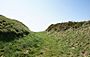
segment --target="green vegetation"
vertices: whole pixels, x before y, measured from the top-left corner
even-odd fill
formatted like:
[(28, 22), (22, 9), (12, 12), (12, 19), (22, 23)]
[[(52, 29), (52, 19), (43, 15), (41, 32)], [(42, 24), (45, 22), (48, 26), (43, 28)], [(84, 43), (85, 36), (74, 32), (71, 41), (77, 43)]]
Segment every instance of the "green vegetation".
[(55, 24), (51, 24), (46, 30), (47, 31), (57, 31), (58, 32), (67, 30), (71, 28), (72, 29), (77, 29), (83, 26), (90, 25), (90, 21), (77, 22), (68, 21), (70, 22), (59, 23)]
[[(16, 38), (10, 41), (4, 41), (4, 39), (2, 40), (0, 39), (0, 53), (0, 57), (90, 57), (90, 21), (85, 21), (83, 22), (72, 22), (60, 23), (51, 25), (46, 31), (42, 32), (31, 32), (27, 35), (26, 33), (25, 35), (27, 36), (22, 37), (24, 36), (20, 37), (19, 35), (19, 37), (15, 37), (10, 34), (8, 38), (6, 37), (6, 39), (8, 39), (10, 37)], [(24, 25), (22, 23), (15, 20), (14, 21), (10, 21), (7, 19), (5, 18), (7, 17), (1, 16), (0, 19), (1, 22), (2, 18), (4, 18), (6, 19), (4, 19), (7, 24), (9, 25), (6, 25), (11, 27), (4, 28), (6, 27), (4, 24), (4, 21), (0, 23), (0, 26), (5, 26), (2, 28), (0, 28), (1, 30), (0, 32), (4, 31), (2, 32), (5, 32), (3, 33), (0, 33), (0, 36), (1, 39), (1, 35), (3, 35), (2, 39), (3, 38), (5, 38), (4, 36), (8, 36), (6, 35), (8, 34), (3, 34), (7, 32), (11, 32), (10, 33), (13, 31), (14, 32), (16, 33), (13, 35), (18, 35), (18, 32), (22, 31), (24, 33), (25, 33), (25, 31), (29, 32), (29, 29)], [(16, 29), (20, 30), (17, 32), (15, 29)], [(14, 25), (11, 26), (11, 25), (12, 24)], [(20, 25), (21, 27), (18, 26)], [(2, 23), (3, 25), (1, 25)], [(12, 29), (12, 31), (10, 30)], [(10, 22), (7, 22), (8, 21)], [(68, 29), (65, 29), (66, 28)], [(4, 30), (5, 29), (7, 30)]]
[(44, 44), (42, 45), (44, 45), (42, 49), (41, 50), (42, 54), (37, 57), (90, 57), (90, 25), (87, 25), (87, 26), (74, 30), (73, 29), (69, 29), (65, 31), (57, 32), (53, 31), (55, 32), (46, 32), (38, 33), (38, 35), (40, 35), (44, 40)]
[(48, 39), (45, 41), (49, 42), (47, 46), (46, 44), (45, 48), (47, 48), (47, 50), (44, 50), (47, 52), (43, 55), (41, 56), (44, 57), (42, 56), (47, 57), (90, 57), (90, 26), (86, 28), (82, 28), (75, 30), (71, 29), (64, 31), (60, 32), (56, 32), (52, 33), (53, 32), (48, 32), (49, 35), (47, 36), (51, 36), (47, 38), (49, 39), (45, 38)]
[(34, 33), (30, 33), (32, 34), (28, 35), (25, 37), (13, 40), (14, 41), (6, 42), (0, 41), (0, 57), (34, 57), (39, 54), (41, 47), (42, 49), (43, 39), (37, 36), (36, 37)]
[(25, 36), (25, 35), (29, 34), (30, 31), (29, 30), (25, 25), (20, 22), (19, 21), (8, 18), (7, 18), (4, 16), (0, 15), (0, 39), (3, 40), (8, 40), (6, 41), (13, 39), (17, 37)]

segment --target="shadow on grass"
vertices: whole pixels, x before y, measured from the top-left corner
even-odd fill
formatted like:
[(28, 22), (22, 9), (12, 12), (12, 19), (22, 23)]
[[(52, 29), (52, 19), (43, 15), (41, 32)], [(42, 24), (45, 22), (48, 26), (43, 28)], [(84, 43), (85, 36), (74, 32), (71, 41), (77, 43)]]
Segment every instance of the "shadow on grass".
[(9, 33), (0, 33), (0, 41), (7, 42), (14, 41), (12, 40), (18, 39), (24, 37), (24, 36), (29, 34), (30, 33), (26, 34), (19, 34), (13, 33), (9, 32), (11, 33), (7, 32)]

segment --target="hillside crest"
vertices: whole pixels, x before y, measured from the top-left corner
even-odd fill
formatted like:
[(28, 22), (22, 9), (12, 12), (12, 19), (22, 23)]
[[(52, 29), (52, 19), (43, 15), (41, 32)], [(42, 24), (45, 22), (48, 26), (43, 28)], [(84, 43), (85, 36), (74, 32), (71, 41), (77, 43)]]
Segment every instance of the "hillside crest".
[(21, 37), (26, 35), (29, 34), (30, 31), (27, 26), (25, 26), (22, 22), (12, 19), (6, 17), (2, 15), (0, 15), (0, 39), (4, 39), (5, 41), (6, 38), (10, 38)]
[(63, 31), (67, 30), (71, 28), (72, 29), (77, 29), (83, 26), (90, 25), (90, 21), (75, 22), (70, 21), (68, 22), (61, 23), (53, 24), (52, 24), (45, 30), (49, 32), (50, 31), (55, 31), (60, 32), (58, 31)]

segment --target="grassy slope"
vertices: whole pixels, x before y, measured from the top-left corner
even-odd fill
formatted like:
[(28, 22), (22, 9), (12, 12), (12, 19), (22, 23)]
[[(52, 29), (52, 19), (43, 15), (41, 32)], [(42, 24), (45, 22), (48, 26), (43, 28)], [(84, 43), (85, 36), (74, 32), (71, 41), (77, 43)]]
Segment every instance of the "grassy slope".
[[(5, 35), (6, 34), (1, 33), (0, 35), (0, 53), (0, 57), (90, 57), (90, 22), (87, 22), (83, 24), (85, 25), (80, 25), (78, 26), (79, 23), (76, 23), (78, 24), (74, 26), (76, 27), (70, 28), (71, 27), (74, 25), (71, 26), (72, 22), (69, 23), (71, 24), (65, 23), (65, 27), (64, 25), (59, 26), (61, 27), (55, 25), (55, 28), (50, 27), (52, 28), (50, 30), (52, 31), (46, 32), (47, 31), (43, 32), (30, 32), (30, 34), (22, 38), (22, 36), (20, 39), (20, 37), (13, 39), (15, 40), (7, 41), (5, 39), (9, 40), (8, 39), (7, 36), (9, 35), (8, 33)], [(27, 32), (28, 30), (29, 29), (25, 26), (22, 26), (22, 28), (19, 26), (24, 25), (20, 23), (22, 25), (16, 26), (17, 24), (20, 24), (14, 20), (13, 22), (15, 23), (14, 25), (14, 26), (11, 26), (9, 25), (12, 24), (11, 19), (8, 24), (7, 19), (8, 21), (8, 19), (2, 16), (1, 17), (0, 21), (1, 20), (0, 26), (1, 26), (0, 30), (1, 29), (0, 31), (3, 31), (5, 33), (7, 32), (13, 31), (17, 34), (18, 33), (20, 32), (21, 33), (25, 31), (23, 30), (25, 27)], [(19, 30), (20, 31), (15, 30), (15, 32), (14, 29), (12, 30), (8, 30), (13, 28), (15, 28), (14, 27)], [(2, 41), (1, 38), (6, 38), (4, 39), (5, 41)], [(65, 28), (65, 30), (59, 31), (64, 28)], [(2, 35), (1, 34), (6, 37), (1, 37)], [(53, 31), (55, 30), (58, 32)], [(80, 28), (77, 28), (78, 27)], [(76, 29), (73, 29), (74, 28)], [(6, 30), (3, 30), (4, 29)]]
[(72, 31), (74, 30), (70, 29), (66, 31), (62, 32), (64, 31), (60, 32), (56, 33), (58, 32), (52, 33), (46, 33), (49, 35), (45, 35), (44, 33), (44, 36), (42, 32), (41, 34), (45, 40), (44, 46), (42, 50), (43, 52), (44, 53), (37, 57), (41, 57), (39, 56), (44, 57), (90, 57), (90, 26), (86, 28), (82, 28)]
[(22, 38), (16, 39), (13, 41), (8, 42), (4, 42), (0, 41), (0, 56), (2, 56), (5, 57), (3, 56), (8, 57), (35, 57), (35, 55), (37, 55), (42, 46), (43, 40), (43, 39), (37, 36), (36, 37), (34, 33), (31, 33), (31, 34), (27, 36)]
[(70, 29), (65, 31), (59, 32), (53, 32), (55, 33), (49, 32), (41, 32), (33, 33), (33, 32), (29, 35), (23, 38), (20, 38), (10, 42), (4, 42), (0, 41), (0, 56), (11, 57), (83, 57), (87, 56), (85, 57), (90, 57), (90, 26), (89, 26), (85, 28), (82, 28), (74, 30)]
[(22, 22), (8, 18), (2, 15), (0, 15), (0, 40), (5, 41), (9, 41), (19, 37), (22, 37), (30, 33), (30, 31), (27, 26), (25, 26)]

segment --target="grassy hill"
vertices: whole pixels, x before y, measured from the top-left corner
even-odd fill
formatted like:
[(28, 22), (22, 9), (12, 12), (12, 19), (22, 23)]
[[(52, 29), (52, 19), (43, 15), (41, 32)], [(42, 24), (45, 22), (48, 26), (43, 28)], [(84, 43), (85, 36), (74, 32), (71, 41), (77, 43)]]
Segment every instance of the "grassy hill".
[(0, 15), (0, 39), (4, 40), (8, 40), (6, 41), (13, 39), (17, 37), (21, 37), (26, 35), (29, 34), (30, 30), (22, 23), (16, 20), (11, 19), (6, 17), (2, 15)]
[[(25, 36), (19, 37), (15, 37), (11, 36), (16, 39), (9, 41), (2, 41), (0, 38), (0, 57), (90, 57), (90, 21), (85, 21), (83, 22), (72, 22), (58, 23), (58, 25), (56, 24), (51, 25), (48, 29), (47, 27), (47, 30), (43, 32), (31, 32)], [(21, 27), (20, 28), (20, 29), (17, 27), (20, 31), (24, 31), (22, 29), (26, 28), (25, 29), (25, 31), (29, 31), (29, 30), (25, 25)], [(17, 20), (14, 21), (9, 23), (12, 24), (14, 22), (15, 24), (11, 27), (9, 28), (12, 29), (13, 29), (14, 25), (18, 25), (15, 23), (19, 23), (15, 21)], [(1, 33), (0, 35), (6, 36), (5, 34)], [(23, 25), (20, 21), (19, 25), (20, 23), (20, 26)], [(0, 16), (2, 17), (2, 19), (7, 17)], [(4, 33), (6, 33), (3, 29), (5, 28), (0, 29), (4, 31)], [(9, 32), (13, 32), (8, 30), (7, 30)], [(6, 18), (6, 20), (4, 19), (6, 22), (7, 20)], [(16, 32), (15, 35), (17, 35)], [(0, 19), (1, 21), (1, 17)], [(7, 27), (6, 29), (8, 29)], [(11, 37), (10, 39), (12, 39)]]
[(71, 28), (72, 29), (77, 29), (83, 26), (85, 27), (86, 25), (90, 25), (90, 21), (75, 22), (69, 21), (70, 22), (59, 23), (55, 24), (51, 24), (46, 30), (47, 31), (57, 31), (58, 32), (67, 30)]

